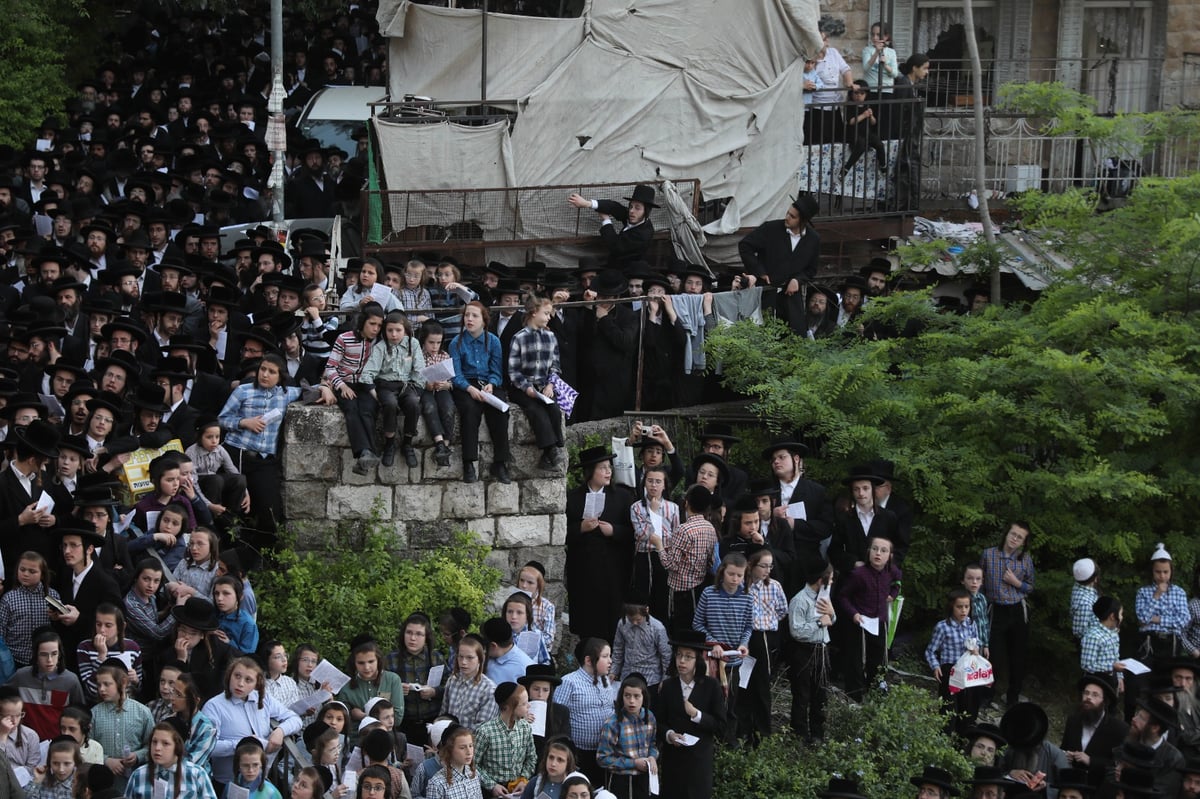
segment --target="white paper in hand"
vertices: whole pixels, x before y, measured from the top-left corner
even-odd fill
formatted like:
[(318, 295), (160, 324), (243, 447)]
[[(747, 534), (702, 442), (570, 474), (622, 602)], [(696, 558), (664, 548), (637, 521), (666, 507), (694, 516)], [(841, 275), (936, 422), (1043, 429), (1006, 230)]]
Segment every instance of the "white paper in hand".
[(660, 794), (659, 777), (657, 771), (651, 771), (648, 775), (649, 789), (649, 794), (656, 796)]
[(1135, 677), (1149, 672), (1150, 668), (1138, 660), (1131, 658), (1125, 659), (1117, 661), (1124, 666), (1127, 672)]
[(36, 503), (35, 510), (48, 513), (52, 513), (54, 508), (55, 503), (53, 498), (48, 491), (42, 491)]
[(538, 632), (527, 630), (520, 633), (516, 639), (516, 646), (523, 652), (536, 662), (538, 658), (541, 640), (541, 636)]
[(551, 405), (555, 404), (555, 400), (553, 398), (546, 395), (538, 391), (537, 396), (543, 403), (547, 405)]
[(346, 771), (343, 776), (342, 784), (346, 786), (350, 794), (353, 794), (357, 785), (357, 772), (353, 771)]
[(329, 692), (322, 690), (318, 690), (312, 694), (293, 703), (288, 708), (300, 716), (303, 716), (311, 709), (317, 708), (324, 704), (327, 700), (333, 698)]
[(406, 744), (406, 759), (410, 761), (411, 765), (414, 769), (422, 764), (424, 760), (424, 753), (422, 747), (411, 744)]
[(426, 382), (433, 383), (450, 381), (454, 377), (455, 373), (452, 359), (447, 358), (446, 360), (427, 366), (421, 371), (421, 376)]
[(494, 407), (504, 414), (509, 411), (509, 404), (500, 399), (491, 393), (481, 391), (480, 394), (482, 401)]
[(331, 692), (336, 694), (350, 681), (350, 677), (341, 671), (326, 659), (322, 660), (311, 674), (311, 680), (318, 684), (329, 683)]
[(678, 740), (680, 744), (686, 747), (691, 747), (696, 745), (700, 739), (696, 736), (688, 734), (678, 734)]
[(746, 655), (742, 660), (739, 666), (739, 688), (743, 689), (747, 688), (756, 663), (756, 658)]
[(169, 786), (166, 780), (156, 779), (155, 782), (153, 792), (153, 799), (167, 799)]
[(602, 492), (593, 492), (589, 491), (585, 496), (585, 505), (583, 515), (583, 519), (599, 519), (603, 513), (605, 506), (605, 494)]
[(530, 713), (534, 716), (534, 720), (532, 724), (532, 735), (545, 737), (546, 719), (548, 712), (548, 703), (544, 700), (530, 700), (529, 705)]
[(33, 779), (33, 775), (28, 769), (23, 766), (14, 766), (13, 771), (19, 783), (22, 788), (27, 787)]
[(426, 686), (435, 688), (441, 685), (446, 667), (443, 665), (434, 665), (430, 669)]
[(283, 410), (278, 408), (274, 408), (263, 414), (261, 418), (268, 425), (283, 417)]
[(879, 632), (879, 618), (871, 617), (860, 616), (860, 625), (869, 635), (878, 636)]
[(786, 509), (786, 514), (787, 518), (798, 520), (807, 520), (805, 504), (802, 500), (788, 505)]
[(226, 799), (249, 799), (250, 793), (248, 789), (231, 782), (227, 784), (226, 793)]

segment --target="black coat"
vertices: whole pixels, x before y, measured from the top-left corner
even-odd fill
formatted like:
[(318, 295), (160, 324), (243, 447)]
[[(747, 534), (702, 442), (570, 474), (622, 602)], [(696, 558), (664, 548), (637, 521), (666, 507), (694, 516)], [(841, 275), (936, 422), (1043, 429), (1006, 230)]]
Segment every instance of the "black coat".
[(644, 222), (632, 227), (623, 227), (628, 220), (628, 208), (618, 202), (609, 200), (599, 200), (597, 211), (611, 216), (620, 222), (601, 226), (600, 233), (602, 241), (609, 253), (609, 267), (626, 271), (632, 263), (645, 260), (654, 235), (654, 226), (649, 217), (649, 208)]
[[(10, 580), (14, 580), (20, 555), (26, 551), (37, 551), (52, 565), (61, 561), (56, 539), (47, 532), (49, 528), (40, 527), (36, 524), (18, 525), (17, 518), (29, 505), (37, 502), (43, 490), (35, 486), (32, 498), (27, 494), (9, 464), (0, 471), (0, 548)], [(60, 507), (57, 503), (53, 512), (56, 518), (71, 511), (71, 507)], [(44, 485), (44, 476), (38, 482)]]
[(869, 531), (864, 529), (853, 507), (847, 511), (837, 513), (834, 532), (828, 551), (828, 558), (838, 572), (843, 575), (849, 574), (855, 567), (856, 562), (867, 562), (867, 542), (869, 535), (881, 533), (896, 541), (897, 525), (896, 515), (886, 508), (876, 508)]
[(605, 506), (599, 520), (612, 524), (613, 534), (610, 538), (597, 530), (585, 533), (581, 529), (587, 489), (586, 484), (566, 492), (566, 575), (571, 631), (582, 639), (594, 636), (610, 642), (622, 613), (623, 595), (630, 582), (634, 540), (630, 511), (633, 496), (622, 486), (605, 487)]
[[(652, 323), (647, 315), (641, 349), (643, 354), (642, 408), (649, 411), (677, 408), (678, 387), (683, 375), (683, 362), (687, 333), (679, 321), (671, 325), (664, 314), (661, 323)], [(642, 313), (648, 314), (648, 303), (644, 303)]]
[(911, 505), (904, 499), (893, 494), (887, 500), (886, 509), (890, 511), (896, 516), (897, 526), (895, 545), (895, 556), (897, 564), (902, 562), (911, 545), (914, 513)]
[(824, 540), (832, 537), (834, 529), (834, 515), (832, 505), (824, 486), (806, 478), (800, 478), (790, 498), (789, 503), (804, 502), (807, 519), (795, 521), (790, 525), (797, 550), (814, 549)]
[(326, 176), (323, 181), (323, 187), (310, 175), (305, 172), (291, 181), (287, 187), (286, 200), (290, 210), (288, 216), (294, 218), (322, 218), (331, 216), (333, 204), (336, 199), (335, 190), (335, 180)]
[(580, 385), (576, 387), (587, 399), (585, 419), (601, 419), (619, 416), (628, 408), (632, 407), (633, 393), (633, 374), (629, 364), (636, 355), (639, 328), (636, 314), (625, 304), (615, 305), (607, 315), (597, 321), (593, 312), (584, 315), (580, 331), (577, 367), (579, 371)]
[(502, 333), (497, 333), (500, 315), (497, 313), (492, 319), (488, 329), (492, 333), (497, 335), (502, 347), (502, 357), (501, 370), (504, 383), (508, 385), (508, 359), (511, 349), (512, 339), (525, 325), (525, 316), (523, 311), (516, 311), (507, 321)]
[[(73, 572), (63, 567), (55, 577), (52, 586), (58, 590), (64, 604), (76, 607), (80, 616), (72, 626), (54, 622), (54, 629), (61, 636), (65, 652), (73, 652), (81, 641), (88, 640), (93, 637), (96, 608), (106, 602), (121, 606), (122, 599), (119, 587), (114, 578), (98, 562), (93, 565), (80, 586), (78, 593), (73, 592)], [(69, 666), (76, 665), (70, 658)]]
[(1128, 726), (1113, 709), (1109, 709), (1100, 723), (1086, 748), (1082, 747), (1082, 719), (1078, 713), (1071, 715), (1065, 722), (1061, 746), (1062, 751), (1083, 751), (1090, 757), (1090, 763), (1087, 769), (1089, 783), (1097, 788), (1104, 779), (1106, 771), (1112, 763), (1113, 751), (1122, 744), (1128, 733)]
[(551, 317), (548, 327), (555, 335), (558, 341), (560, 354), (561, 376), (566, 383), (574, 388), (579, 389), (577, 357), (579, 331), (582, 319), (580, 309), (574, 308), (566, 308), (561, 311), (563, 315), (561, 320), (557, 312)]
[(178, 438), (185, 450), (197, 441), (196, 424), (200, 416), (199, 411), (186, 402), (182, 402), (171, 414), (170, 418), (161, 424), (167, 428), (173, 433), (173, 437)]
[(810, 224), (794, 250), (783, 220), (770, 220), (763, 223), (739, 242), (738, 247), (739, 254), (747, 273), (759, 277), (768, 276), (772, 286), (782, 290), (792, 278), (802, 283), (815, 277), (819, 263), (820, 237)]
[[(726, 724), (726, 707), (721, 687), (714, 679), (698, 674), (689, 700), (701, 715), (699, 722), (692, 722), (684, 710), (681, 682), (677, 677), (667, 677), (661, 684), (656, 711), (662, 777), (661, 781), (662, 799), (706, 799), (712, 796), (714, 740), (724, 734), (723, 730)], [(667, 730), (699, 737), (699, 742), (690, 748), (666, 743)]]

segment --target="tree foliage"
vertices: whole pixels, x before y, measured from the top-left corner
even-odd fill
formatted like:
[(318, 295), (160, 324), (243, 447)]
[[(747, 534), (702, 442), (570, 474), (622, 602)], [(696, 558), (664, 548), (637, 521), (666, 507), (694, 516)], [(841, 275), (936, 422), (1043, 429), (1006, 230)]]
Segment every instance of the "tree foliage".
[(6, 6), (5, 24), (0, 27), (0, 61), (5, 67), (0, 73), (0, 141), (19, 146), (33, 140), (37, 127), (46, 116), (52, 114), (61, 116), (64, 104), (71, 92), (66, 79), (66, 54), (71, 32), (71, 19), (80, 29), (87, 30), (87, 6), (77, 0), (11, 0)]
[(264, 631), (291, 646), (307, 641), (336, 664), (348, 655), (346, 642), (361, 632), (370, 632), (386, 651), (397, 639), (404, 619), (418, 609), (436, 619), (441, 612), (455, 606), (464, 608), (475, 618), (481, 618), (485, 600), (499, 585), (500, 573), (486, 564), (487, 547), (479, 544), (468, 532), (456, 534), (448, 545), (418, 553), (397, 553), (378, 507), (370, 518), (353, 531), (329, 531), (331, 552), (297, 552), (293, 542), (285, 542), (277, 557), (276, 567), (254, 574), (256, 592), (261, 596), (259, 624)]
[(996, 543), (1008, 520), (1027, 517), (1033, 525), (1033, 551), (1041, 575), (1033, 607), (1054, 629), (1066, 630), (1070, 562), (1086, 553), (1105, 568), (1105, 587), (1132, 605), (1133, 586), (1145, 582), (1146, 561), (1155, 541), (1165, 541), (1175, 554), (1177, 580), (1187, 584), (1194, 553), (1194, 498), (1200, 494), (1196, 422), (1200, 409), (1200, 328), (1196, 324), (1193, 298), (1200, 289), (1196, 256), (1200, 235), (1200, 176), (1171, 181), (1144, 181), (1124, 208), (1102, 215), (1080, 213), (1072, 198), (1030, 198), (1028, 222), (1078, 264), (1029, 307), (989, 307), (982, 315), (938, 315), (925, 292), (904, 293), (872, 302), (866, 318), (915, 335), (882, 340), (852, 339), (799, 340), (781, 325), (739, 324), (710, 336), (710, 356), (724, 363), (726, 384), (757, 397), (755, 409), (781, 427), (799, 427), (820, 444), (808, 474), (833, 485), (853, 463), (884, 456), (899, 464), (899, 492), (915, 500), (920, 509), (913, 551), (905, 564), (905, 594), (929, 611), (939, 607), (944, 591), (957, 582), (956, 568)]

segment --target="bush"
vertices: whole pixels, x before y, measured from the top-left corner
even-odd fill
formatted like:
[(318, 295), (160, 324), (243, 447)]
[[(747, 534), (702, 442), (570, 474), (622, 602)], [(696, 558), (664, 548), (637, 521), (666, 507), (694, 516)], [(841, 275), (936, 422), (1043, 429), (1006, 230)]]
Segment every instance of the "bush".
[(393, 647), (405, 618), (414, 611), (423, 610), (435, 620), (446, 609), (457, 606), (466, 609), (475, 619), (482, 618), (485, 598), (498, 587), (501, 573), (484, 562), (489, 550), (465, 531), (453, 534), (450, 544), (416, 554), (394, 552), (381, 511), (377, 507), (369, 519), (335, 537), (340, 545), (332, 552), (297, 552), (290, 540), (277, 555), (278, 566), (255, 576), (255, 588), (260, 600), (259, 624), (265, 633), (293, 646), (302, 642), (312, 643), (325, 658), (338, 665), (348, 656), (348, 641), (363, 631), (372, 634), (386, 652)]
[(908, 780), (930, 765), (944, 768), (961, 779), (968, 779), (973, 769), (952, 738), (944, 732), (945, 717), (939, 712), (940, 701), (926, 689), (901, 684), (892, 686), (887, 692), (872, 690), (860, 706), (831, 701), (826, 742), (806, 750), (791, 733), (781, 733), (768, 738), (755, 750), (720, 749), (716, 759), (714, 795), (718, 799), (774, 799), (781, 796), (812, 796), (825, 789), (831, 776), (857, 780), (861, 793), (869, 799), (891, 799), (917, 793)]

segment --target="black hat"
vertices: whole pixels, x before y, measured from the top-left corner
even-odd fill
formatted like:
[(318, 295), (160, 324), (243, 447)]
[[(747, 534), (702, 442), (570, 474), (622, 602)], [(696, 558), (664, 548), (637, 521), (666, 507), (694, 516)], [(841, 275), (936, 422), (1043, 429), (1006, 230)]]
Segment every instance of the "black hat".
[(1200, 774), (1200, 756), (1191, 755), (1186, 757), (1185, 764), (1177, 768), (1178, 771), (1185, 774)]
[(79, 435), (62, 435), (58, 443), (58, 447), (60, 451), (65, 449), (78, 453), (82, 459), (88, 459), (91, 455), (90, 449), (86, 437)]
[(1122, 769), (1121, 776), (1115, 783), (1115, 787), (1121, 791), (1124, 796), (1158, 797), (1163, 794), (1155, 785), (1155, 775), (1153, 771), (1148, 769), (1126, 767)]
[(116, 505), (117, 501), (113, 493), (113, 488), (121, 484), (105, 482), (83, 485), (78, 488), (75, 495), (74, 504), (76, 508), (104, 506), (111, 507)]
[(829, 779), (828, 787), (823, 791), (818, 791), (816, 795), (821, 799), (866, 799), (860, 792), (857, 781), (837, 777), (833, 777)]
[(484, 622), (481, 628), (482, 636), (486, 643), (501, 646), (507, 646), (511, 644), (513, 640), (513, 632), (511, 627), (505, 619), (497, 617), (493, 617)]
[(726, 444), (738, 443), (741, 439), (733, 434), (732, 427), (726, 423), (714, 422), (702, 429), (697, 438), (701, 442), (711, 439), (723, 440)]
[(984, 722), (971, 727), (965, 731), (964, 738), (970, 742), (979, 738), (988, 738), (992, 740), (996, 743), (997, 748), (1006, 746), (1008, 742), (998, 726), (994, 724)]
[(875, 273), (882, 273), (888, 276), (891, 272), (891, 262), (885, 258), (876, 257), (871, 259), (867, 266), (860, 268), (859, 273), (862, 277), (866, 278)]
[(692, 649), (701, 652), (707, 652), (709, 648), (705, 634), (702, 632), (690, 629), (679, 629), (674, 632), (669, 639), (669, 643), (672, 647)]
[(59, 454), (58, 446), (61, 438), (60, 434), (56, 427), (41, 419), (35, 419), (28, 426), (11, 428), (11, 432), (15, 435), (17, 442), (23, 444), (45, 458), (56, 458)]
[(1118, 693), (1114, 678), (1110, 675), (1095, 673), (1086, 673), (1077, 681), (1077, 690), (1081, 692), (1086, 685), (1096, 685), (1101, 689), (1105, 696), (1105, 704), (1112, 704), (1116, 702), (1118, 698)]
[(218, 625), (217, 615), (214, 606), (203, 598), (194, 596), (187, 599), (183, 605), (177, 605), (172, 608), (171, 614), (178, 624), (183, 625), (202, 632), (210, 632), (217, 629)]
[(729, 468), (725, 459), (717, 455), (709, 453), (701, 453), (692, 461), (692, 474), (693, 478), (697, 474), (700, 467), (705, 464), (711, 464), (718, 470), (719, 474), (718, 483), (723, 486), (727, 484), (729, 479)]
[(486, 274), (490, 273), (495, 275), (500, 278), (507, 278), (512, 276), (512, 270), (506, 265), (497, 261), (489, 261), (482, 271)]
[(11, 396), (5, 406), (0, 411), (0, 418), (11, 420), (15, 415), (15, 411), (24, 408), (35, 409), (41, 418), (46, 415), (47, 409), (38, 395), (31, 392), (18, 391)]
[(522, 568), (532, 568), (539, 572), (544, 580), (548, 578), (546, 567), (540, 561), (534, 560), (530, 560), (524, 564)]
[(182, 292), (177, 292), (163, 291), (158, 293), (155, 303), (145, 307), (146, 310), (161, 313), (174, 312), (183, 315), (187, 313), (187, 298)]
[(165, 396), (163, 388), (154, 383), (140, 383), (130, 397), (130, 402), (137, 410), (148, 411), (163, 414), (168, 412), (169, 408), (165, 402)]
[(819, 210), (819, 204), (810, 194), (801, 194), (794, 199), (791, 206), (797, 210), (803, 220), (808, 221), (814, 220)]
[(1060, 791), (1067, 789), (1075, 789), (1088, 796), (1095, 790), (1095, 786), (1089, 783), (1087, 771), (1083, 769), (1067, 768), (1058, 771), (1051, 785)]
[(757, 513), (758, 508), (758, 504), (756, 496), (749, 493), (745, 493), (738, 497), (730, 510), (732, 514), (741, 514), (753, 512)]
[(1155, 749), (1143, 743), (1127, 739), (1117, 748), (1114, 759), (1122, 762), (1131, 767), (1145, 769), (1154, 769), (1156, 756)]
[(516, 682), (506, 681), (497, 685), (494, 691), (494, 698), (498, 706), (502, 706), (520, 687)]
[(164, 377), (174, 382), (186, 382), (191, 376), (188, 370), (188, 359), (178, 356), (166, 356), (161, 358), (158, 365), (151, 373), (151, 378), (156, 379), (160, 377)]
[(1200, 662), (1190, 658), (1175, 658), (1155, 663), (1156, 667), (1169, 676), (1175, 669), (1186, 669), (1191, 671), (1193, 675), (1200, 676)]
[(583, 468), (606, 461), (610, 461), (614, 460), (615, 456), (609, 447), (598, 446), (583, 450), (579, 455), (579, 466)]
[(206, 300), (206, 305), (211, 307), (215, 305), (225, 307), (229, 309), (235, 309), (239, 308), (242, 300), (242, 295), (234, 289), (223, 286), (212, 286), (209, 290)]
[(528, 689), (533, 682), (541, 681), (550, 683), (552, 687), (561, 684), (561, 679), (557, 674), (553, 666), (538, 664), (532, 664), (526, 667), (524, 676), (517, 679), (517, 682)]
[(776, 451), (785, 450), (795, 455), (803, 457), (807, 456), (809, 452), (808, 446), (787, 437), (780, 437), (775, 439), (766, 447), (761, 450), (761, 458), (768, 460), (773, 456)]
[(179, 333), (170, 337), (168, 344), (162, 348), (164, 352), (176, 350), (184, 350), (192, 352), (202, 353), (211, 349), (206, 343), (199, 342), (189, 334), (185, 333)]
[(815, 582), (824, 575), (829, 568), (829, 561), (820, 555), (818, 550), (815, 549), (805, 556), (801, 556), (799, 562), (799, 566), (802, 579), (805, 585), (809, 585)]
[(953, 776), (946, 770), (933, 766), (926, 766), (921, 775), (910, 778), (910, 783), (918, 788), (924, 785), (934, 785), (944, 790), (951, 796), (957, 796), (961, 793), (955, 786)]
[(895, 480), (895, 466), (893, 461), (885, 459), (875, 459), (870, 461), (867, 465), (868, 470), (882, 479), (882, 480), (890, 482)]
[(73, 375), (76, 381), (86, 377), (87, 373), (82, 367), (71, 364), (60, 358), (56, 363), (46, 365), (43, 369), (43, 373), (51, 378), (58, 372), (67, 372)]
[(60, 539), (67, 536), (79, 536), (85, 545), (103, 546), (105, 539), (104, 534), (97, 532), (93, 523), (74, 516), (64, 516), (58, 520), (56, 524), (49, 532)]
[(635, 186), (631, 197), (623, 198), (628, 202), (641, 202), (648, 210), (659, 207), (654, 201), (656, 192), (654, 187), (646, 184), (640, 184)]
[(1145, 695), (1136, 699), (1136, 705), (1147, 712), (1164, 730), (1170, 730), (1176, 727), (1178, 723), (1178, 718), (1175, 708), (1160, 699), (1150, 695)]
[(125, 318), (118, 318), (101, 327), (101, 336), (105, 339), (109, 339), (112, 333), (118, 331), (128, 332), (140, 345), (145, 342), (147, 335), (146, 330), (140, 326)]
[(645, 273), (642, 277), (643, 283), (643, 290), (647, 292), (653, 286), (660, 286), (669, 291), (671, 287), (670, 282), (666, 275), (660, 272), (653, 271)]
[(84, 283), (68, 275), (55, 279), (51, 284), (49, 292), (54, 295), (66, 290), (74, 290), (78, 293), (82, 293), (87, 287)]
[(1020, 784), (1010, 779), (1001, 768), (990, 766), (976, 766), (972, 778), (966, 782), (972, 786), (986, 785), (1007, 786)]
[(96, 361), (94, 373), (102, 375), (108, 367), (114, 365), (124, 369), (132, 378), (140, 374), (141, 364), (132, 353), (126, 350), (112, 350), (109, 355)]
[(587, 272), (598, 273), (603, 269), (603, 265), (601, 261), (597, 256), (582, 256), (578, 261), (577, 268), (570, 271), (578, 277)]
[(277, 314), (271, 317), (269, 325), (272, 334), (281, 347), (284, 339), (300, 330), (303, 324), (303, 318), (295, 315), (294, 313), (285, 311)]
[(598, 296), (607, 297), (618, 297), (627, 290), (628, 284), (624, 276), (619, 270), (611, 269), (602, 269), (591, 282), (590, 287)]
[(90, 378), (80, 378), (73, 382), (62, 402), (65, 407), (69, 407), (72, 400), (79, 396), (93, 397), (97, 394), (99, 390)]
[(87, 403), (87, 408), (91, 413), (100, 408), (108, 409), (115, 417), (119, 417), (123, 410), (123, 400), (117, 395), (111, 392), (102, 391), (95, 394)]
[(883, 478), (873, 472), (869, 466), (861, 464), (853, 466), (850, 470), (850, 474), (843, 480), (843, 484), (848, 486), (858, 481), (865, 480), (869, 481), (875, 486), (880, 485), (884, 482)]
[(1049, 725), (1047, 714), (1038, 704), (1031, 702), (1020, 702), (1009, 707), (1001, 719), (1000, 728), (1012, 747), (1027, 748), (1039, 744), (1045, 739)]
[(863, 292), (867, 291), (867, 285), (864, 279), (856, 275), (845, 277), (839, 286), (839, 291), (844, 291), (848, 288), (856, 288)]

